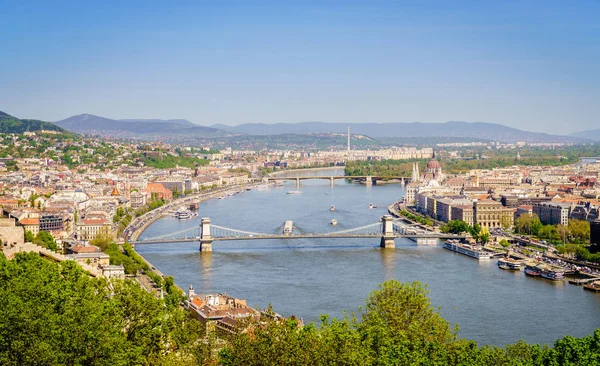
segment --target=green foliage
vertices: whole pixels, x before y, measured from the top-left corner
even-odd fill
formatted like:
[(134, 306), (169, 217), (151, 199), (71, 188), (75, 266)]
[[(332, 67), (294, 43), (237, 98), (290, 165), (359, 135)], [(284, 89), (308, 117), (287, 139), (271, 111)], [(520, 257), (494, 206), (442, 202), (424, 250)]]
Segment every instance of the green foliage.
[(433, 221), (430, 220), (424, 217), (415, 215), (405, 210), (403, 210), (399, 213), (403, 216), (409, 219), (410, 220), (426, 225), (431, 226), (433, 226)]
[(209, 353), (207, 343), (197, 341), (201, 328), (198, 322), (190, 318), (186, 312), (177, 308), (165, 307), (163, 302), (145, 291), (134, 281), (110, 280), (90, 278), (72, 260), (58, 264), (44, 260), (33, 253), (18, 253), (14, 260), (8, 261), (0, 255), (0, 365), (127, 365), (202, 364)]
[(421, 162), (424, 168), (425, 160), (410, 159), (408, 160), (393, 160), (371, 161), (352, 161), (348, 162), (344, 170), (346, 176), (381, 176), (385, 177), (398, 176), (409, 177), (412, 173), (412, 162), (416, 161)]
[(45, 130), (61, 132), (65, 130), (51, 123), (37, 120), (21, 119), (8, 115), (4, 113), (0, 112), (0, 133), (15, 133), (19, 134), (25, 132), (32, 131), (38, 131)]
[(211, 162), (208, 160), (195, 158), (195, 157), (176, 156), (165, 154), (161, 157), (155, 157), (149, 156), (145, 158), (143, 162), (147, 166), (153, 167), (159, 169), (174, 168), (178, 166), (182, 167), (193, 168), (200, 165), (207, 165)]
[(55, 241), (54, 237), (48, 232), (44, 231), (40, 231), (37, 235), (31, 242), (38, 245), (46, 248), (50, 250), (55, 251), (57, 250), (57, 244)]
[(503, 248), (507, 248), (511, 245), (510, 244), (506, 239), (502, 239), (499, 243), (499, 246), (500, 244)]
[(539, 218), (536, 214), (524, 214), (520, 216), (515, 220), (515, 227), (519, 233), (526, 234), (534, 235), (538, 235), (539, 232), (543, 225), (542, 224)]

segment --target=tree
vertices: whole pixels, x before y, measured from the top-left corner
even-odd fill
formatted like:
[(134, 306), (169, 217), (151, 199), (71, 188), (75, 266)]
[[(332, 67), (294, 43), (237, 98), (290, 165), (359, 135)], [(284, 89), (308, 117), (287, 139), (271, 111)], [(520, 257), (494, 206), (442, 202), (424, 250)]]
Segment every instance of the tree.
[(478, 236), (478, 240), (484, 245), (488, 243), (491, 237), (489, 230), (487, 227), (483, 227), (479, 233)]
[(510, 243), (505, 239), (502, 239), (499, 243), (503, 248), (508, 249), (506, 248), (510, 247)]
[(557, 233), (560, 239), (562, 240), (564, 246), (564, 244), (566, 244), (567, 237), (569, 237), (570, 233), (568, 226), (562, 225), (563, 224), (558, 224), (556, 227)]
[(27, 230), (24, 235), (25, 242), (29, 242), (32, 243), (35, 239), (35, 237), (31, 231)]
[(105, 251), (112, 242), (113, 244), (114, 240), (112, 234), (107, 232), (101, 232), (94, 237), (94, 239), (90, 240), (90, 244), (98, 247), (103, 251)]
[(54, 237), (48, 232), (44, 231), (40, 231), (32, 242), (35, 244), (39, 245), (55, 252), (58, 248), (57, 244), (55, 241)]
[(553, 240), (558, 239), (559, 239), (557, 229), (555, 226), (551, 225), (545, 225), (539, 230), (537, 235), (541, 238), (548, 239), (549, 243), (552, 243)]
[(471, 227), (465, 222), (461, 220), (450, 220), (449, 222), (441, 227), (441, 231), (447, 233), (461, 234), (462, 233), (471, 231)]

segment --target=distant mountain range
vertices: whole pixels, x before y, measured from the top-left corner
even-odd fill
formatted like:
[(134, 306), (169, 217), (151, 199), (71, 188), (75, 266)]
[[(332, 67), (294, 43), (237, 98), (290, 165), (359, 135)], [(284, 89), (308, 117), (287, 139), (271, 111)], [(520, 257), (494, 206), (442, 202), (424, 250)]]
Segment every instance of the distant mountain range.
[(596, 129), (594, 130), (587, 130), (570, 134), (570, 136), (576, 137), (589, 139), (597, 141), (600, 141), (600, 129)]
[(131, 119), (115, 120), (89, 114), (79, 114), (54, 123), (59, 126), (73, 132), (87, 134), (97, 134), (102, 135), (135, 137), (137, 135), (162, 135), (166, 136), (179, 135), (197, 135), (217, 137), (226, 133), (216, 128), (196, 125), (187, 120), (179, 119), (170, 120), (152, 119)]
[(554, 135), (524, 131), (498, 124), (479, 122), (466, 122), (452, 121), (443, 123), (422, 123), (418, 122), (406, 123), (356, 123), (350, 124), (318, 122), (312, 122), (267, 124), (257, 123), (228, 126), (220, 124), (214, 125), (212, 127), (235, 133), (239, 133), (259, 135), (265, 135), (319, 133), (346, 133), (348, 124), (352, 134), (366, 135), (374, 138), (393, 137), (448, 137), (482, 139), (510, 143), (519, 141), (530, 142), (585, 142), (587, 137)]
[(20, 119), (0, 111), (0, 133), (15, 133), (34, 132), (42, 130), (64, 132), (62, 128), (51, 123), (38, 120), (28, 119)]
[(543, 142), (583, 143), (600, 140), (600, 130), (583, 131), (566, 136), (525, 131), (494, 123), (453, 121), (442, 123), (350, 123), (305, 122), (295, 123), (278, 123), (274, 124), (252, 123), (231, 126), (220, 124), (209, 126), (201, 126), (184, 119), (122, 119), (118, 120), (87, 114), (81, 114), (52, 123), (35, 120), (22, 120), (0, 111), (0, 132), (21, 133), (25, 131), (36, 131), (42, 129), (60, 131), (66, 130), (77, 133), (129, 138), (161, 137), (179, 139), (184, 138), (218, 138), (228, 136), (243, 135), (248, 137), (260, 135), (261, 136), (290, 135), (302, 135), (311, 133), (336, 134), (345, 134), (349, 124), (352, 135), (363, 135), (389, 143), (390, 138), (398, 138), (404, 141), (414, 138), (443, 138), (449, 142), (453, 139), (463, 142), (467, 140), (480, 141), (488, 140), (509, 143), (521, 141), (530, 143)]

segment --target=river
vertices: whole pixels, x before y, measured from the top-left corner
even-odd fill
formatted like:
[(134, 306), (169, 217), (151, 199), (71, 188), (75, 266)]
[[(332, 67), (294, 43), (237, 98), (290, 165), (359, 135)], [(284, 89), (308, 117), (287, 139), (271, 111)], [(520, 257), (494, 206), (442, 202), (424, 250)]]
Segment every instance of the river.
[[(445, 250), (440, 246), (419, 246), (407, 239), (396, 239), (396, 250), (380, 250), (378, 240), (362, 239), (289, 239), (213, 242), (213, 253), (199, 253), (197, 243), (139, 245), (135, 249), (162, 272), (174, 276), (176, 283), (185, 290), (192, 283), (197, 293), (221, 292), (246, 300), (250, 306), (264, 308), (271, 302), (275, 310), (285, 316), (296, 315), (307, 321), (318, 321), (320, 313), (340, 317), (344, 311), (357, 312), (369, 294), (379, 283), (392, 278), (405, 282), (419, 281), (428, 285), (433, 305), (441, 307), (441, 313), (450, 323), (460, 325), (459, 337), (475, 340), (479, 343), (502, 346), (523, 339), (531, 343), (550, 344), (568, 334), (579, 337), (589, 334), (600, 327), (600, 296), (568, 283), (526, 277), (523, 272), (500, 271), (495, 261), (479, 261)], [(301, 182), (302, 195), (286, 195), (288, 191), (297, 189), (293, 181), (282, 187), (248, 191), (227, 199), (206, 201), (200, 204), (200, 217), (210, 217), (213, 224), (253, 232), (277, 233), (286, 220), (293, 220), (297, 230), (316, 232), (331, 231), (363, 226), (377, 221), (386, 211), (386, 206), (404, 196), (404, 188), (398, 184), (369, 187), (337, 179), (333, 188), (328, 180), (309, 180)], [(199, 219), (181, 221), (171, 218), (163, 218), (151, 225), (139, 238), (151, 237), (199, 225)], [(306, 175), (335, 175), (344, 173), (338, 170), (300, 172)], [(335, 217), (339, 224), (334, 228), (329, 222)], [(369, 209), (370, 202), (376, 205), (376, 209)], [(335, 205), (336, 211), (330, 211), (330, 205)]]

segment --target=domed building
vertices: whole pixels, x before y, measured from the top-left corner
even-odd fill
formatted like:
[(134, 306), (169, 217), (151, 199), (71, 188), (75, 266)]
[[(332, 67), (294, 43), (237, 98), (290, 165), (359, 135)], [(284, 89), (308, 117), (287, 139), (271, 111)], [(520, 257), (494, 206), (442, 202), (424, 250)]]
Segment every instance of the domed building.
[(442, 182), (445, 177), (442, 171), (442, 167), (438, 160), (436, 160), (435, 151), (433, 153), (432, 159), (429, 160), (426, 166), (426, 170), (423, 174), (421, 178), (421, 182), (428, 182), (434, 180), (438, 182)]

